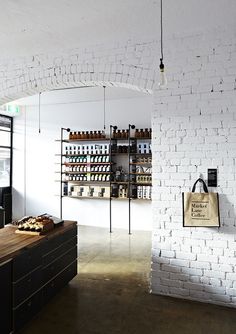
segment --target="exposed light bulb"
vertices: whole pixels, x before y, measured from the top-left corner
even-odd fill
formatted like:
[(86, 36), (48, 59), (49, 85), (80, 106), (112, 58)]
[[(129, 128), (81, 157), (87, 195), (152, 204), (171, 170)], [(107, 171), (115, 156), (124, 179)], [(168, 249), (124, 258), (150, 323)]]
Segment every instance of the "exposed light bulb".
[(159, 84), (160, 88), (163, 88), (167, 86), (167, 78), (165, 72), (163, 61), (162, 57), (160, 60), (160, 66), (159, 64), (160, 72), (160, 80)]

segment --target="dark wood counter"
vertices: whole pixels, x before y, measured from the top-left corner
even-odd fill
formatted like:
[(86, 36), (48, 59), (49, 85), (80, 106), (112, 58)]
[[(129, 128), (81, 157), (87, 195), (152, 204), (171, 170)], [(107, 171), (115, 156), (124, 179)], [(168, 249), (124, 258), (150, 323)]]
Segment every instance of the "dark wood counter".
[(74, 221), (65, 221), (63, 225), (55, 228), (45, 235), (37, 236), (18, 234), (15, 233), (16, 227), (9, 225), (0, 230), (0, 277), (1, 281), (0, 290), (0, 295), (1, 311), (0, 334), (8, 334), (17, 331), (28, 321), (63, 287), (77, 274), (77, 223)]
[(49, 239), (59, 234), (65, 233), (66, 230), (70, 229), (77, 224), (75, 221), (65, 221), (63, 225), (55, 228), (51, 231), (44, 235), (38, 236), (27, 235), (21, 234), (16, 234), (15, 231), (17, 227), (10, 225), (6, 225), (4, 228), (0, 229), (0, 263), (5, 262), (5, 261), (14, 257), (26, 247), (28, 248), (37, 245), (43, 239)]

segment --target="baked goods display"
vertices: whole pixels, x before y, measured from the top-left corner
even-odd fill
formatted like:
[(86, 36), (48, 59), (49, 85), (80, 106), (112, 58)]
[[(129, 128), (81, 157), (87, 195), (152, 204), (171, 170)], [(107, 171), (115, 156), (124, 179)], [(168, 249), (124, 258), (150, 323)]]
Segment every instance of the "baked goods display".
[(29, 234), (35, 234), (35, 235), (39, 234), (43, 234), (53, 229), (54, 227), (54, 221), (50, 217), (43, 215), (39, 216), (30, 216), (24, 217), (17, 222), (18, 230), (17, 228), (16, 233), (20, 233), (33, 232), (31, 233), (26, 233)]

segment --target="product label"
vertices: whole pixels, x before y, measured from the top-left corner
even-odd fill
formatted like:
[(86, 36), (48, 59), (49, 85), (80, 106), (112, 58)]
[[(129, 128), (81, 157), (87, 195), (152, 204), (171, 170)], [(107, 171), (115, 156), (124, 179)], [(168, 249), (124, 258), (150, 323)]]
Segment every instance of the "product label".
[(209, 220), (209, 202), (200, 202), (192, 201), (191, 204), (191, 217), (192, 219), (201, 220)]

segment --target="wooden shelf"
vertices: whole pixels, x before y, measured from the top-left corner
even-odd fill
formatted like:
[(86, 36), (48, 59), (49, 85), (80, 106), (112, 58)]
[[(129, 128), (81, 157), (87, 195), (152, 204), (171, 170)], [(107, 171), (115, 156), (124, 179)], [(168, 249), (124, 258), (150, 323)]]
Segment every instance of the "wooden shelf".
[(130, 163), (130, 165), (143, 165), (152, 164), (152, 162), (132, 162), (134, 163)]
[(149, 137), (131, 137), (130, 140), (150, 140), (153, 138)]
[(111, 184), (127, 184), (128, 186), (129, 182), (119, 181), (121, 182), (117, 181), (111, 181)]
[(87, 174), (110, 174), (113, 172), (109, 172), (95, 171), (78, 171), (72, 172), (74, 171), (70, 171), (66, 172), (62, 172), (62, 174), (72, 175)]
[(131, 198), (131, 200), (138, 201), (152, 201), (152, 199), (146, 198)]
[(142, 186), (152, 186), (152, 183), (142, 183), (130, 182), (131, 185)]
[[(130, 140), (150, 140), (153, 138), (149, 137), (130, 137)], [(120, 138), (117, 138), (111, 137), (111, 140), (119, 140), (128, 141), (129, 139), (128, 137), (124, 138), (118, 137)]]
[(117, 200), (121, 200), (121, 201), (125, 200), (129, 200), (129, 198), (128, 197), (124, 198), (120, 197), (111, 197), (112, 201), (113, 199)]
[(64, 163), (61, 165), (69, 166), (73, 166), (80, 165), (84, 166), (85, 165), (111, 165), (114, 163), (108, 162), (90, 162), (80, 163), (81, 162), (76, 163), (78, 162), (74, 163), (71, 162), (67, 163), (68, 162)]
[[(61, 156), (68, 157), (80, 157), (95, 156), (108, 156), (111, 154), (107, 153), (105, 154), (64, 154)], [(60, 156), (60, 155), (61, 154), (57, 155)]]
[(102, 142), (106, 141), (110, 141), (110, 138), (106, 137), (107, 138), (93, 138), (77, 139), (64, 139), (63, 142), (67, 143), (71, 143), (86, 142), (98, 142), (102, 141)]
[(130, 153), (130, 155), (138, 156), (142, 156), (146, 157), (147, 155), (147, 157), (152, 156), (152, 153)]
[(149, 173), (146, 173), (134, 172), (129, 173), (132, 175), (139, 175), (146, 176), (150, 176), (153, 174)]
[(108, 181), (85, 181), (73, 180), (69, 180), (67, 181), (61, 181), (64, 183), (68, 183), (79, 184), (83, 185), (96, 184), (104, 184), (108, 185), (111, 183)]
[(100, 199), (98, 200), (102, 199), (106, 199), (104, 200), (111, 199), (108, 197), (104, 197), (88, 196), (77, 196), (63, 195), (63, 197), (73, 198), (80, 199)]

